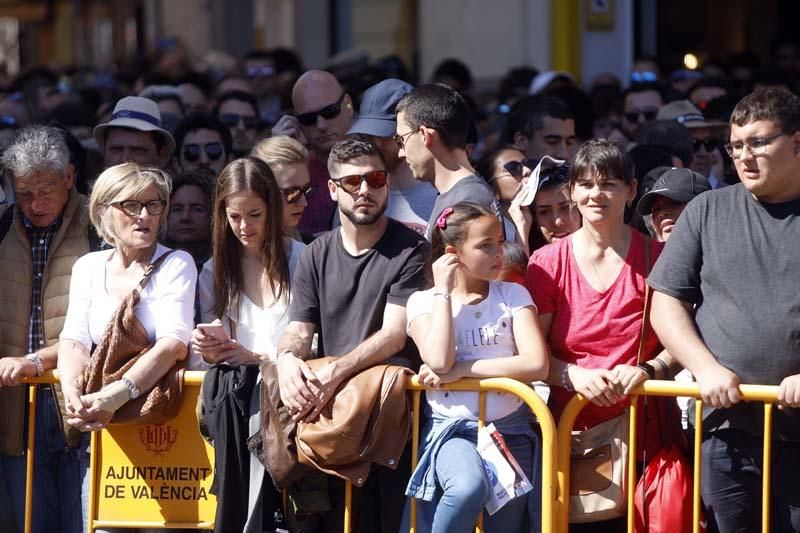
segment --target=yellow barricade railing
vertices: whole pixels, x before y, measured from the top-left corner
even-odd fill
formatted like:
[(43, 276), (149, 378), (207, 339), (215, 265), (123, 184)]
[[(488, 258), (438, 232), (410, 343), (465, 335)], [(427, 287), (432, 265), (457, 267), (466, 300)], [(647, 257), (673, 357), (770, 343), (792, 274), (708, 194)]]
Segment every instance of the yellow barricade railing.
[[(702, 425), (703, 406), (698, 384), (680, 384), (673, 381), (648, 380), (631, 392), (630, 422), (628, 456), (628, 476), (627, 527), (629, 533), (634, 532), (634, 498), (630, 497), (636, 484), (637, 416), (638, 409), (637, 402), (639, 396), (688, 397), (695, 399), (694, 456), (693, 489), (693, 533), (699, 533), (701, 507), (700, 500)], [(567, 533), (569, 529), (569, 504), (570, 452), (574, 422), (582, 409), (590, 402), (578, 393), (567, 405), (558, 423), (558, 464), (557, 521), (560, 533)], [(770, 529), (771, 442), (773, 405), (776, 401), (778, 386), (739, 385), (742, 401), (756, 401), (765, 403), (762, 493), (762, 533), (768, 533)]]
[[(92, 434), (90, 449), (89, 481), (89, 532), (101, 527), (184, 528), (213, 529), (216, 500), (208, 492), (213, 470), (213, 451), (198, 433), (195, 406), (204, 372), (186, 372), (184, 380), (184, 392), (178, 418), (160, 426), (141, 426), (133, 425), (115, 426)], [(538, 420), (542, 439), (541, 489), (541, 531), (547, 532), (555, 531), (556, 509), (557, 436), (555, 423), (549, 409), (531, 387), (515, 380), (504, 378), (470, 379), (444, 385), (435, 390), (470, 391), (479, 393), (479, 426), (483, 424), (487, 392), (504, 392), (513, 394), (523, 400)], [(25, 533), (30, 533), (33, 505), (34, 451), (36, 388), (32, 386), (29, 393), (29, 413), (25, 513)], [(413, 411), (412, 454), (412, 471), (417, 465), (419, 453), (421, 392), (427, 389), (414, 376), (405, 387), (412, 393)], [(345, 486), (344, 532), (351, 531), (352, 509), (352, 485), (348, 482)], [(159, 478), (177, 482), (186, 477), (195, 483), (189, 486), (158, 488), (143, 481)], [(189, 439), (188, 446), (194, 449), (189, 457), (173, 457), (169, 455), (179, 437)], [(205, 505), (198, 503), (195, 509), (183, 502), (173, 505), (171, 495), (180, 494), (183, 489), (187, 500), (199, 502), (198, 493), (205, 499)], [(160, 456), (160, 464), (171, 464), (166, 475), (155, 466), (142, 466), (142, 461), (147, 462), (151, 456)], [(58, 382), (56, 374), (48, 373), (40, 377), (24, 380), (30, 384)], [(416, 532), (416, 500), (411, 501), (411, 533)], [(193, 460), (193, 469), (202, 470), (203, 476), (182, 469), (181, 465)], [(131, 479), (141, 479), (143, 483), (134, 486)], [(183, 461), (175, 466), (173, 460)], [(480, 520), (476, 531), (481, 531)]]

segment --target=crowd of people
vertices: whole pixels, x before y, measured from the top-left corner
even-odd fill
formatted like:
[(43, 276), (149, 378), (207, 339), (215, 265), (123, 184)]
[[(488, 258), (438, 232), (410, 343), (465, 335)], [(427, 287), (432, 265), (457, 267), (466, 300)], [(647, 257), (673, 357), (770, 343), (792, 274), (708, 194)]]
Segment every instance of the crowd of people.
[[(796, 279), (800, 215), (800, 60), (762, 67), (750, 56), (662, 75), (656, 60), (637, 59), (629, 82), (602, 74), (582, 88), (569, 73), (516, 68), (489, 97), (476, 91), (468, 67), (454, 58), (440, 64), (429, 83), (414, 83), (396, 61), (384, 61), (356, 73), (304, 69), (296, 53), (277, 49), (250, 51), (236, 69), (225, 73), (163, 68), (162, 61), (139, 73), (33, 68), (10, 82), (0, 100), (3, 179), (0, 200), (0, 530), (22, 531), (25, 482), (34, 484), (33, 532), (86, 530), (88, 435), (117, 422), (164, 420), (176, 400), (174, 377), (181, 367), (207, 371), (202, 395), (204, 430), (216, 449), (217, 531), (337, 531), (342, 527), (344, 478), (354, 480), (355, 531), (408, 531), (411, 498), (418, 500), (418, 531), (469, 532), (490, 498), (490, 482), (477, 449), (478, 394), (436, 390), (437, 386), (471, 377), (510, 377), (530, 384), (546, 397), (556, 421), (576, 392), (591, 400), (576, 422), (576, 431), (595, 427), (623, 413), (631, 390), (648, 379), (697, 381), (704, 401), (702, 497), (710, 532), (754, 531), (760, 524), (763, 410), (740, 400), (739, 383), (779, 386), (773, 433), (773, 530), (800, 531), (800, 488), (791, 467), (800, 459), (800, 295)], [(519, 399), (494, 392), (487, 397), (485, 421), (493, 423), (535, 489), (484, 520), (486, 531), (539, 531), (541, 442), (535, 418)], [(325, 433), (331, 448), (363, 438), (358, 470), (325, 465), (308, 432), (339, 402), (357, 411), (361, 433)], [(411, 472), (406, 405), (385, 395), (407, 371), (427, 386), (418, 466)], [(25, 480), (26, 392), (20, 381), (58, 368), (60, 385), (36, 385), (35, 480)], [(293, 460), (318, 468), (280, 474), (283, 430), (298, 435)], [(624, 531), (625, 519), (571, 526), (572, 531)], [(680, 424), (679, 410), (655, 409), (643, 414)], [(665, 443), (645, 434), (644, 457), (652, 457)], [(690, 432), (694, 422), (683, 402), (683, 429)], [(387, 364), (397, 372), (373, 373)], [(261, 453), (250, 445), (261, 435)]]

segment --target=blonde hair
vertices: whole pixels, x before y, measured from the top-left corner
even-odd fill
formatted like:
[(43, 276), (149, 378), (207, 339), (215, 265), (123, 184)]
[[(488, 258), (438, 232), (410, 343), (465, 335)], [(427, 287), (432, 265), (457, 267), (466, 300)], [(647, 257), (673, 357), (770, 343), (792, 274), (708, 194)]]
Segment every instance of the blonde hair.
[(105, 242), (111, 245), (115, 245), (116, 237), (114, 233), (108, 208), (113, 202), (137, 198), (151, 185), (155, 185), (158, 190), (159, 198), (167, 202), (158, 224), (159, 232), (163, 231), (169, 208), (169, 202), (172, 186), (172, 179), (166, 172), (154, 167), (140, 166), (135, 163), (128, 162), (110, 167), (99, 175), (94, 185), (89, 201), (89, 209), (90, 219), (98, 234)]
[(308, 159), (308, 151), (300, 142), (288, 136), (275, 136), (261, 141), (254, 146), (250, 155), (259, 159), (268, 164), (273, 171), (285, 166), (293, 164), (306, 164)]

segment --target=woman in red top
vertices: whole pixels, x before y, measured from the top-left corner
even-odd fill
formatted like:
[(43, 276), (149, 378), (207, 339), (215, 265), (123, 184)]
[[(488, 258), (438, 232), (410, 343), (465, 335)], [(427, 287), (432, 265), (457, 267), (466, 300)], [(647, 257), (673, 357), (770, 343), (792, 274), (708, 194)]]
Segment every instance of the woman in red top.
[[(673, 360), (666, 351), (658, 354), (659, 342), (653, 333), (649, 331), (641, 362), (650, 368), (636, 367), (636, 361), (644, 308), (645, 280), (644, 237), (623, 223), (624, 208), (637, 194), (631, 159), (622, 148), (607, 140), (593, 140), (584, 144), (578, 152), (569, 174), (569, 192), (583, 218), (583, 226), (568, 238), (537, 250), (529, 261), (526, 283), (537, 305), (551, 352), (549, 382), (553, 386), (549, 402), (557, 419), (576, 390), (591, 401), (576, 421), (575, 429), (585, 429), (616, 416), (624, 410), (626, 393), (648, 378), (648, 370), (657, 378), (665, 378)], [(648, 239), (653, 263), (664, 245)]]

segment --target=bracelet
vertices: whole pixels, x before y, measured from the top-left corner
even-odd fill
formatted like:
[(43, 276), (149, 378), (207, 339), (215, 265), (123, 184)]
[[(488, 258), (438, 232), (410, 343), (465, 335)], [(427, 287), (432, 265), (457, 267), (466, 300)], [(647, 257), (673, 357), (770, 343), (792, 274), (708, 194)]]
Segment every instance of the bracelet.
[(450, 300), (451, 296), (450, 293), (445, 292), (441, 291), (435, 291), (434, 293), (433, 291), (433, 296), (441, 296), (446, 300)]
[(133, 381), (126, 376), (122, 376), (121, 380), (126, 386), (130, 392), (130, 399), (133, 400), (137, 398), (140, 394), (140, 391)]
[(35, 365), (36, 373), (37, 378), (42, 375), (44, 371), (42, 362), (40, 356), (35, 351), (24, 356), (25, 359), (31, 362)]
[(645, 363), (640, 363), (636, 365), (636, 367), (642, 370), (647, 374), (648, 378), (648, 379), (653, 380), (655, 379), (655, 369), (652, 365)]
[(569, 392), (574, 392), (574, 388), (572, 385), (568, 374), (570, 367), (575, 366), (571, 363), (567, 363), (562, 370), (561, 375), (561, 383), (563, 388)]

